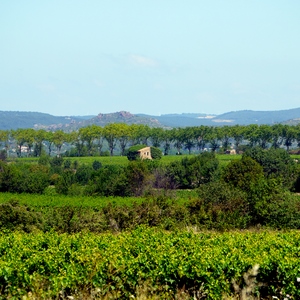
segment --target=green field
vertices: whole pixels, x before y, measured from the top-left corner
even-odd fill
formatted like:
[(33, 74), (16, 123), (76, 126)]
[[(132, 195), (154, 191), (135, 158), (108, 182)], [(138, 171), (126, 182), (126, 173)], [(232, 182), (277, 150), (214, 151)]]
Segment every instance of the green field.
[[(102, 163), (103, 166), (108, 165), (127, 165), (129, 161), (126, 156), (90, 156), (88, 157), (64, 157), (64, 160), (69, 160), (72, 162), (76, 161), (81, 164), (92, 164), (96, 160)], [(167, 155), (162, 157), (159, 163), (164, 164), (168, 164), (175, 161), (179, 161), (185, 157), (190, 158), (195, 155)], [(233, 160), (240, 159), (242, 155), (234, 155), (220, 154), (215, 155), (219, 160), (221, 164), (226, 164)], [(13, 161), (20, 163), (24, 162), (29, 163), (37, 163), (40, 158), (34, 157), (22, 157), (24, 158), (19, 158), (8, 160)], [(295, 158), (300, 156), (298, 155), (294, 155)]]
[(97, 209), (102, 208), (110, 204), (119, 206), (128, 205), (130, 206), (134, 203), (140, 203), (144, 201), (144, 198), (140, 197), (96, 197), (80, 196), (80, 197), (55, 194), (51, 195), (43, 194), (45, 195), (33, 194), (28, 194), (0, 193), (0, 203), (4, 203), (15, 200), (19, 202), (20, 204), (25, 205), (32, 207), (64, 207), (64, 206), (88, 208), (89, 207)]
[[(23, 194), (11, 193), (0, 193), (0, 204), (5, 203), (11, 201), (18, 201), (22, 205), (26, 205), (32, 207), (66, 207), (64, 206), (72, 207), (91, 208), (95, 209), (99, 209), (104, 207), (110, 204), (114, 206), (132, 206), (134, 203), (139, 204), (147, 200), (147, 197), (105, 197), (97, 196), (93, 197), (85, 196), (71, 196), (56, 194), (54, 191), (48, 194), (29, 194), (21, 193)], [(191, 190), (178, 190), (170, 193), (171, 198), (175, 199), (178, 204), (182, 204), (192, 199), (197, 198), (197, 191)], [(48, 190), (54, 189), (51, 186)]]
[[(96, 160), (100, 162), (103, 166), (110, 165), (115, 165), (126, 166), (129, 162), (126, 156), (92, 156), (88, 157), (64, 157), (65, 160), (69, 160), (72, 162), (76, 161), (80, 164), (92, 164)], [(195, 155), (166, 155), (168, 156), (163, 156), (159, 162), (160, 164), (165, 165), (175, 161), (179, 161), (185, 157), (190, 158)], [(239, 159), (243, 156), (241, 155), (216, 154), (221, 166), (227, 165), (230, 161)], [(23, 157), (25, 158), (20, 158), (9, 160), (10, 161), (15, 161), (19, 163), (25, 162), (28, 163), (37, 163), (39, 158), (35, 157)], [(300, 155), (291, 155), (292, 158), (300, 161)]]
[[(97, 235), (89, 233), (68, 234), (46, 233), (25, 234), (16, 232), (0, 235), (0, 265), (1, 299), (149, 299), (228, 299), (238, 294), (237, 287), (241, 290), (248, 288), (251, 292), (249, 296), (254, 294), (261, 299), (299, 299), (300, 295), (299, 283), (300, 271), (299, 249), (300, 245), (300, 236), (298, 231), (281, 232), (267, 231), (254, 231), (217, 233), (213, 232), (194, 233), (190, 231), (169, 232), (141, 227), (132, 231), (119, 234), (105, 234)], [(253, 267), (258, 273), (251, 277), (251, 272), (243, 277)], [(236, 291), (232, 288), (235, 283)]]

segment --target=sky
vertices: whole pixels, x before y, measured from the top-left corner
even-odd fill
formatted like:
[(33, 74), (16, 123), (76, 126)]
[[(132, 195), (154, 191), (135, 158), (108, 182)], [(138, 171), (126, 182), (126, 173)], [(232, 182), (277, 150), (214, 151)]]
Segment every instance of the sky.
[(300, 107), (300, 0), (294, 0), (153, 0), (149, 1), (141, 0), (25, 0), (0, 1), (0, 111), (31, 111), (47, 113), (58, 116), (79, 116), (124, 111), (154, 115), (173, 113), (198, 113), (219, 114), (231, 111), (246, 110), (280, 110)]

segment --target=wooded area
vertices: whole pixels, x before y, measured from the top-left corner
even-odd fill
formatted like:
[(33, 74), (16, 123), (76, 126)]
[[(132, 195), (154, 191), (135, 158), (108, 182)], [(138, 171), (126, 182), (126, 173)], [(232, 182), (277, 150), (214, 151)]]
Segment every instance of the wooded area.
[(294, 126), (278, 124), (272, 125), (224, 126), (220, 127), (200, 126), (168, 129), (158, 128), (152, 128), (146, 125), (129, 125), (121, 123), (113, 123), (102, 127), (94, 125), (81, 128), (77, 131), (67, 133), (61, 130), (53, 131), (28, 129), (6, 130), (0, 131), (0, 142), (7, 156), (39, 156), (43, 153), (53, 156), (53, 155), (80, 156), (114, 155), (117, 150), (117, 155), (125, 155), (126, 149), (130, 146), (138, 144), (151, 145), (155, 147), (160, 147), (165, 155), (186, 152), (190, 154), (203, 152), (203, 150), (224, 152), (228, 149), (234, 148), (238, 153), (248, 147), (259, 146), (264, 149), (269, 148), (277, 148), (284, 147), (288, 152), (292, 146), (299, 147), (300, 143), (300, 125)]

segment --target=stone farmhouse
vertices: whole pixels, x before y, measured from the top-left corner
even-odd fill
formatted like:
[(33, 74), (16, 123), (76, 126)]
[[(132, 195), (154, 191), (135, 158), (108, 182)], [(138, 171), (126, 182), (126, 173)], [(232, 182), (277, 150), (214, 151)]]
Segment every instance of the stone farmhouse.
[(226, 149), (225, 154), (236, 155), (236, 150), (234, 149), (230, 149), (232, 150), (227, 150)]
[(151, 151), (150, 147), (147, 147), (143, 148), (139, 150), (138, 150), (140, 158), (143, 159), (152, 159), (151, 155)]

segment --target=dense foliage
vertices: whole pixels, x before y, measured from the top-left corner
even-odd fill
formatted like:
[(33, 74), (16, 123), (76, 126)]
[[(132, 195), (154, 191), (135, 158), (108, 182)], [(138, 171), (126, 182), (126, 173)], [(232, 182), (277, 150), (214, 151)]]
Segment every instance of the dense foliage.
[(159, 148), (165, 155), (185, 152), (189, 154), (202, 152), (207, 149), (223, 153), (228, 150), (234, 149), (237, 153), (251, 147), (258, 146), (264, 149), (275, 148), (285, 148), (287, 151), (300, 145), (300, 125), (293, 126), (280, 124), (270, 125), (259, 125), (255, 124), (244, 126), (239, 125), (214, 127), (210, 126), (197, 126), (181, 128), (166, 129), (134, 124), (130, 125), (122, 123), (111, 123), (101, 127), (96, 125), (92, 125), (69, 132), (65, 132), (61, 130), (50, 132), (43, 130), (26, 129), (6, 130), (0, 130), (0, 150), (5, 150), (7, 157), (21, 157), (40, 156), (46, 153), (52, 156), (59, 155), (64, 155), (72, 157), (114, 155), (115, 153), (124, 156), (130, 146), (139, 145), (145, 145)]
[[(197, 299), (219, 299), (240, 294), (243, 289), (248, 289), (248, 297), (256, 296), (262, 299), (274, 297), (282, 298), (288, 295), (294, 299), (300, 298), (299, 281), (300, 274), (299, 249), (300, 241), (298, 232), (281, 233), (265, 231), (261, 232), (193, 233), (187, 231), (168, 233), (140, 227), (133, 231), (116, 235), (108, 234), (97, 235), (93, 234), (77, 234), (37, 233), (33, 234), (11, 233), (0, 236), (0, 294), (1, 299), (29, 297), (37, 299), (70, 299), (74, 297), (78, 299), (100, 298), (105, 296), (111, 299), (129, 299), (135, 297), (162, 299), (189, 299), (193, 297)], [(250, 269), (249, 273), (243, 276)]]
[[(268, 226), (275, 228), (300, 228), (300, 204), (297, 196), (292, 193), (299, 185), (299, 172), (297, 163), (280, 149), (272, 150), (253, 149), (243, 155), (241, 159), (235, 159), (221, 166), (214, 152), (205, 152), (196, 156), (186, 157), (168, 164), (162, 164), (154, 160), (144, 160), (131, 161), (124, 165), (103, 165), (98, 161), (88, 164), (83, 164), (60, 157), (48, 159), (41, 157), (38, 164), (1, 162), (0, 169), (0, 191), (18, 193), (47, 193), (80, 197), (89, 196), (93, 197), (114, 196), (128, 197), (133, 196), (137, 197), (144, 196), (148, 197), (147, 202), (129, 208), (125, 208), (121, 214), (114, 208), (109, 212), (110, 218), (119, 230), (136, 227), (141, 224), (158, 225), (167, 228), (183, 227), (186, 225), (209, 229), (246, 228), (259, 225)], [(178, 189), (196, 190), (198, 194), (184, 205), (177, 205), (176, 198), (171, 198), (170, 193)], [(85, 213), (99, 217), (104, 225), (96, 231), (110, 228), (103, 210), (96, 212), (75, 211), (71, 214), (79, 220), (85, 220)], [(44, 210), (43, 215), (44, 223), (37, 226), (47, 228), (47, 220), (52, 218), (52, 226), (56, 222), (60, 222), (63, 211), (53, 211), (53, 218)], [(162, 196), (171, 200), (160, 202), (155, 199)], [(142, 214), (142, 210), (153, 217), (149, 219)]]
[(214, 150), (191, 156), (163, 156), (169, 160), (136, 160), (119, 163), (102, 164), (100, 160), (93, 158), (85, 163), (81, 161), (60, 156), (41, 155), (38, 161), (32, 162), (22, 159), (10, 162), (0, 161), (0, 295), (0, 299), (28, 297), (38, 299), (73, 299), (103, 298), (126, 299), (135, 297), (158, 299), (185, 299), (196, 298), (219, 299), (236, 296), (250, 286), (250, 294), (261, 298), (282, 297), (289, 294), (296, 299), (300, 297), (298, 285), (300, 279), (298, 257), (300, 241), (296, 232), (279, 233), (269, 232), (220, 233), (195, 234), (186, 231), (215, 230), (222, 231), (255, 228), (300, 229), (300, 198), (295, 192), (299, 190), (300, 180), (299, 165), (285, 150), (277, 148), (268, 149), (252, 147), (241, 156), (229, 156), (226, 162), (220, 162)]

